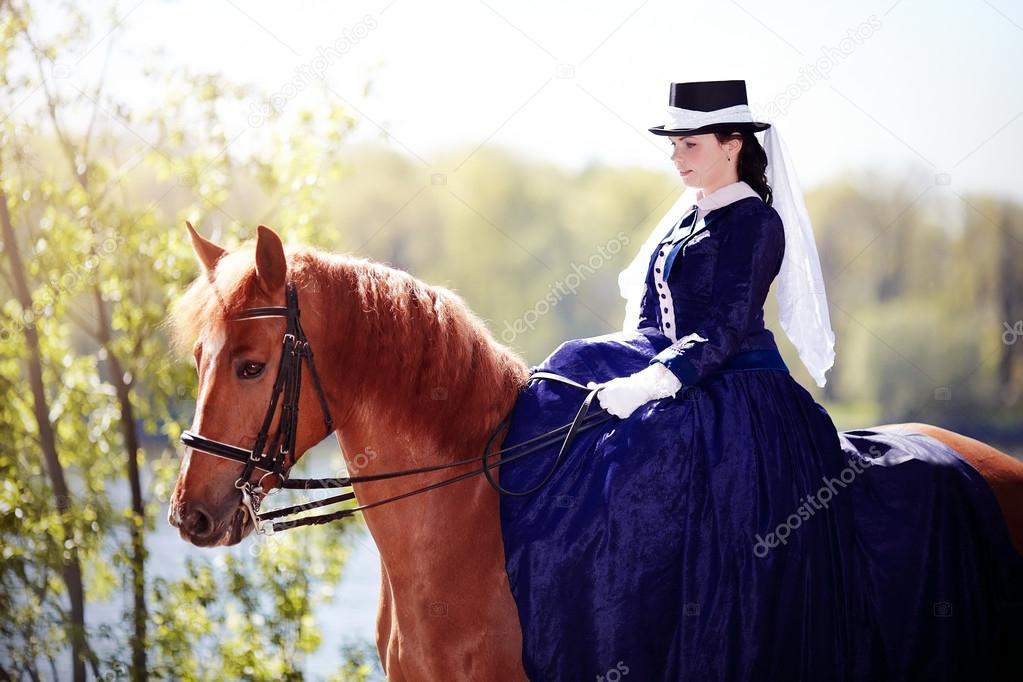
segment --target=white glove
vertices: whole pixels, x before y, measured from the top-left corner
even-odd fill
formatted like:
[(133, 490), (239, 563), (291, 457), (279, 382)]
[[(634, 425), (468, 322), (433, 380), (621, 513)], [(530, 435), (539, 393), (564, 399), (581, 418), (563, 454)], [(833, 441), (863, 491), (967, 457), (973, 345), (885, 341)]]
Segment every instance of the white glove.
[(615, 378), (601, 384), (592, 381), (587, 384), (587, 388), (600, 388), (597, 397), (602, 407), (613, 415), (625, 419), (638, 407), (652, 400), (668, 397), (673, 397), (682, 385), (676, 376), (665, 366), (659, 362), (650, 365), (645, 369), (626, 377)]

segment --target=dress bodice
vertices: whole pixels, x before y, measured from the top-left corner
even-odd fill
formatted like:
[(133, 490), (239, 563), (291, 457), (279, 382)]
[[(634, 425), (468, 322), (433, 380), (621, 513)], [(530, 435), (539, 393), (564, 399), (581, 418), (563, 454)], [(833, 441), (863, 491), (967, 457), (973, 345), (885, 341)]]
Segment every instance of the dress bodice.
[(672, 345), (651, 362), (665, 363), (685, 385), (695, 384), (733, 354), (754, 350), (776, 349), (774, 335), (765, 327), (763, 307), (772, 282), (779, 272), (784, 250), (784, 230), (778, 213), (757, 196), (746, 196), (699, 215), (694, 225), (692, 212), (666, 234), (652, 255), (648, 269), (639, 326), (656, 328), (672, 341)]

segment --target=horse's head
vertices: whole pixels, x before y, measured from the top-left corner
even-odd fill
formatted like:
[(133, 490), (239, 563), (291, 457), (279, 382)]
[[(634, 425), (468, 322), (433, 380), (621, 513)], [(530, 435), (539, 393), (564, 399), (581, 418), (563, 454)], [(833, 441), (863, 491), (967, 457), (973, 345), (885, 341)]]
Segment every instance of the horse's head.
[[(289, 275), (289, 263), (278, 235), (272, 229), (259, 225), (254, 251), (247, 249), (232, 253), (203, 238), (188, 224), (189, 235), (203, 272), (177, 303), (171, 317), (179, 345), (191, 343), (199, 381), (192, 432), (208, 439), (252, 449), (268, 409), (278, 367), (287, 323), (283, 317), (235, 319), (238, 313), (248, 308), (285, 305), (285, 290)], [(241, 504), (241, 491), (235, 486), (243, 472), (243, 464), (186, 447), (167, 516), (170, 524), (178, 528), (183, 538), (199, 546), (234, 545), (254, 529)], [(324, 437), (320, 406), (309, 385), (308, 369), (303, 369), (302, 383), (308, 388), (300, 392), (295, 448), (296, 458)], [(310, 338), (322, 338), (315, 316), (303, 315), (302, 324)], [(257, 468), (248, 478), (255, 485), (266, 472)], [(281, 412), (276, 410), (268, 433), (275, 433)]]

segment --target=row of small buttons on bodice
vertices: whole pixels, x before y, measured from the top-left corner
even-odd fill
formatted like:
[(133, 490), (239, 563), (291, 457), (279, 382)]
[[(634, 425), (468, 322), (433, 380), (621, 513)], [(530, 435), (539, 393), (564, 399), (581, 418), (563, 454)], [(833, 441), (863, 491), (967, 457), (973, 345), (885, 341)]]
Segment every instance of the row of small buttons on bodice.
[(700, 221), (692, 222), (690, 218), (696, 208), (695, 204), (686, 214), (664, 240), (660, 243), (654, 265), (653, 279), (655, 283), (659, 306), (661, 310), (661, 331), (673, 342), (677, 341), (674, 313), (674, 307), (670, 289), (665, 281), (664, 264), (672, 246), (695, 231)]

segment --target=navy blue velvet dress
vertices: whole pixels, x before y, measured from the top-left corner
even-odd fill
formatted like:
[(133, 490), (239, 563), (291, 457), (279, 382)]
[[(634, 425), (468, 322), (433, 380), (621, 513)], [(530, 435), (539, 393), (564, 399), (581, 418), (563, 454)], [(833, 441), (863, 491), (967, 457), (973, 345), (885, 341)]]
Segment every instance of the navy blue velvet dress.
[[(706, 214), (704, 229), (652, 255), (641, 330), (565, 342), (538, 367), (583, 383), (630, 375), (655, 362), (664, 362), (685, 384), (676, 396), (642, 405), (630, 416), (581, 432), (551, 481), (532, 496), (500, 498), (506, 565), (523, 632), (523, 662), (531, 680), (994, 680), (1007, 665), (1008, 646), (1023, 635), (1023, 560), (1012, 548), (996, 501), (980, 475), (952, 450), (923, 434), (838, 433), (828, 414), (787, 371), (763, 322), (763, 303), (783, 255), (784, 233), (777, 213), (758, 198), (744, 198)], [(521, 392), (504, 445), (510, 447), (572, 420), (586, 392), (561, 383), (535, 379)], [(554, 446), (501, 467), (500, 484), (511, 490), (526, 490), (546, 476), (558, 448)]]

